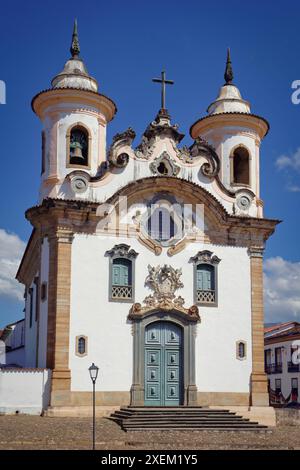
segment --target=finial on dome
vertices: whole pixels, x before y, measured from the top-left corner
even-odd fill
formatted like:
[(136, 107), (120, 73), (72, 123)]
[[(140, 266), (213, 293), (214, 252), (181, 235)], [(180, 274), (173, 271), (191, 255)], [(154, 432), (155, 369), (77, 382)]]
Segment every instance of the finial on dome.
[(233, 78), (233, 72), (232, 68), (230, 52), (230, 48), (228, 48), (227, 51), (227, 55), (226, 66), (224, 76), (226, 84), (227, 85), (228, 85), (232, 84)]
[(72, 37), (72, 41), (71, 45), (70, 50), (72, 57), (73, 58), (77, 59), (80, 53), (80, 48), (78, 35), (77, 24), (77, 19), (75, 19), (74, 22), (73, 32)]

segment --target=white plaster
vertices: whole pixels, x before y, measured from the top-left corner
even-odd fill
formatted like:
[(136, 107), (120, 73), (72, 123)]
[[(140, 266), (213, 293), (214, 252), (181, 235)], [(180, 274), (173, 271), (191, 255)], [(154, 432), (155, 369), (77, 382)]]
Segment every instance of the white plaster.
[(12, 414), (17, 413), (35, 414), (40, 415), (43, 409), (46, 409), (49, 403), (50, 393), (50, 387), (51, 371), (44, 369), (44, 370), (0, 369), (0, 414)]
[(47, 293), (46, 300), (40, 301), (39, 322), (39, 333), (38, 356), (38, 367), (45, 368), (46, 366), (46, 361), (47, 353), (46, 349), (47, 343), (47, 335), (48, 313), (48, 292), (49, 286), (48, 282), (49, 268), (49, 243), (47, 238), (44, 238), (41, 248), (41, 261), (40, 284), (40, 291), (43, 282), (47, 283)]
[[(148, 272), (147, 265), (170, 264), (175, 268), (182, 268), (183, 289), (178, 290), (178, 294), (185, 298), (187, 308), (193, 304), (193, 264), (188, 261), (204, 246), (200, 243), (189, 245), (185, 250), (170, 258), (164, 249), (160, 256), (155, 256), (135, 239), (82, 235), (75, 235), (72, 247), (72, 279), (71, 302), (70, 343), (70, 364), (72, 379), (71, 390), (82, 391), (90, 390), (91, 385), (88, 370), (89, 365), (94, 361), (100, 369), (97, 390), (116, 391), (129, 391), (132, 381), (132, 363), (133, 357), (131, 327), (127, 320), (131, 303), (108, 302), (109, 270), (109, 260), (104, 254), (116, 244), (126, 243), (140, 254), (136, 259), (136, 302), (141, 302), (151, 292), (143, 285)], [(197, 327), (196, 350), (196, 374), (199, 391), (238, 392), (249, 392), (249, 381), (252, 363), (251, 356), (251, 339), (250, 264), (246, 249), (240, 248), (205, 245), (206, 249), (213, 251), (221, 260), (219, 267), (219, 307), (200, 307), (201, 323)], [(82, 358), (75, 355), (75, 337), (81, 334), (88, 337), (88, 355)], [(245, 361), (236, 360), (236, 342), (239, 338), (247, 342), (247, 357)]]

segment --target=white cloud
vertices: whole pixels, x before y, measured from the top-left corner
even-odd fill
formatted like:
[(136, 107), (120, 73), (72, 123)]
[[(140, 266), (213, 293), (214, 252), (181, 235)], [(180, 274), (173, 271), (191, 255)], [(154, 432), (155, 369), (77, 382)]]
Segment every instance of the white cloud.
[(300, 262), (292, 262), (285, 260), (281, 257), (274, 257), (266, 260), (264, 264), (264, 286), (265, 308), (265, 323), (271, 323), (289, 321), (300, 321)]
[(23, 298), (24, 288), (15, 278), (16, 273), (25, 248), (25, 243), (15, 234), (9, 233), (3, 229), (0, 229), (0, 296), (6, 296), (22, 301)]
[(287, 187), (288, 191), (293, 192), (300, 192), (300, 186), (293, 184), (288, 184)]
[(300, 147), (291, 155), (282, 155), (278, 157), (276, 161), (276, 165), (279, 170), (288, 169), (294, 170), (300, 172)]

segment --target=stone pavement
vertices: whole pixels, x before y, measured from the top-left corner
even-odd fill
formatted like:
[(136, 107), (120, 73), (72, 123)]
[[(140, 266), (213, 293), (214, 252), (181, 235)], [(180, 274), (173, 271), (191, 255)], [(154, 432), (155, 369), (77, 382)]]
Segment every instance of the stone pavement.
[[(192, 431), (137, 432), (125, 432), (115, 423), (105, 418), (99, 418), (96, 422), (96, 433), (97, 449), (113, 450), (120, 449), (124, 450), (145, 449), (161, 450), (202, 449), (220, 450), (237, 449), (245, 450), (250, 449), (300, 449), (300, 426), (293, 426), (272, 428), (272, 432), (231, 432)], [(92, 433), (91, 418), (51, 418), (34, 416), (16, 415), (12, 416), (0, 416), (0, 450), (19, 449), (90, 449)]]

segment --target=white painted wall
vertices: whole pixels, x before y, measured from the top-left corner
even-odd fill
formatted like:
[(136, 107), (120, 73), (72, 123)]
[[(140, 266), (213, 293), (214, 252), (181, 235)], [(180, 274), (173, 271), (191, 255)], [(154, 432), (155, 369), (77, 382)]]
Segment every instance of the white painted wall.
[(32, 298), (33, 302), (32, 315), (32, 324), (30, 327), (30, 299), (29, 292), (27, 295), (25, 306), (25, 363), (26, 367), (36, 367), (36, 359), (37, 337), (37, 332), (36, 309), (36, 287), (33, 281), (30, 287), (33, 289), (33, 294)]
[[(116, 244), (126, 243), (139, 253), (136, 259), (136, 302), (141, 302), (150, 292), (144, 285), (147, 274), (147, 265), (169, 264), (176, 268), (182, 268), (184, 288), (176, 292), (185, 298), (187, 308), (193, 304), (193, 264), (188, 262), (191, 257), (204, 247), (201, 243), (190, 244), (185, 250), (170, 258), (164, 249), (160, 256), (155, 256), (135, 239), (119, 238), (76, 234), (72, 246), (72, 277), (71, 300), (70, 345), (70, 367), (72, 371), (72, 390), (80, 391), (89, 390), (91, 386), (88, 371), (89, 366), (93, 361), (101, 368), (96, 390), (115, 391), (129, 391), (132, 381), (132, 364), (133, 350), (131, 330), (127, 317), (131, 303), (108, 302), (109, 275), (109, 259), (104, 253)], [(201, 324), (199, 324), (196, 342), (196, 370), (198, 391), (241, 392), (248, 392), (251, 369), (251, 313), (250, 262), (245, 248), (226, 247), (205, 245), (205, 249), (213, 251), (221, 260), (219, 264), (219, 307), (200, 307)], [(88, 355), (82, 358), (75, 355), (75, 339), (78, 334), (88, 336)], [(236, 359), (236, 343), (239, 339), (247, 342), (247, 359), (243, 361)]]
[(40, 299), (39, 324), (39, 333), (38, 356), (38, 367), (42, 368), (46, 368), (47, 346), (47, 334), (48, 312), (48, 291), (49, 287), (48, 283), (49, 267), (49, 246), (48, 239), (44, 237), (41, 247), (41, 262), (40, 283), (40, 287), (44, 281), (47, 285), (47, 293), (46, 300), (42, 301)]
[(49, 370), (25, 369), (0, 369), (0, 414), (3, 413), (8, 414), (15, 413), (40, 414), (44, 408), (45, 410), (49, 404), (50, 392), (50, 383), (51, 373)]

